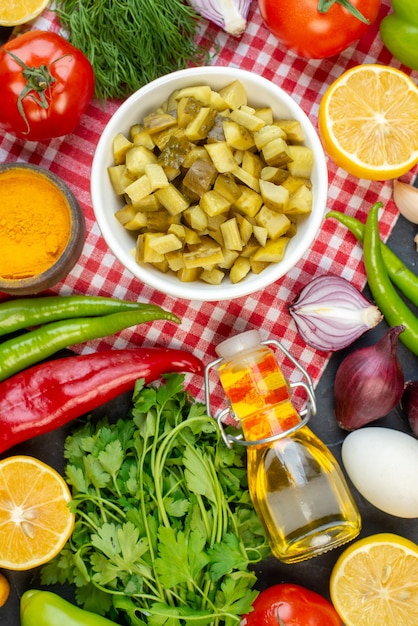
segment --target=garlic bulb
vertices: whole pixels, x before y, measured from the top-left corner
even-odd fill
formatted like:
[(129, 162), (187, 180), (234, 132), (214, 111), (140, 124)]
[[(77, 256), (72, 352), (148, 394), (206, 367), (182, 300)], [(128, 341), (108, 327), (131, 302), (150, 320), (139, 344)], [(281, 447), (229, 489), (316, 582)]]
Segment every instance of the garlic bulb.
[(415, 224), (418, 224), (418, 188), (398, 180), (394, 180), (393, 185), (393, 199), (400, 213), (409, 221)]
[(203, 17), (211, 21), (221, 27), (226, 32), (235, 36), (239, 36), (245, 31), (247, 24), (247, 19), (251, 3), (251, 0), (188, 0), (188, 3)]

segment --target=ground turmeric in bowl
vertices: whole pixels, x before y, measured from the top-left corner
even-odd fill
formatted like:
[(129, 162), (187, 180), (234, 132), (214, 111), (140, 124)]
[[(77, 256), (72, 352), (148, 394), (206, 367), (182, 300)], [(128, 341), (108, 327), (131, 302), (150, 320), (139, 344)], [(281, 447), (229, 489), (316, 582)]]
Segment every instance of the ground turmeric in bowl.
[(57, 186), (42, 173), (29, 169), (11, 168), (0, 172), (0, 242), (0, 275), (2, 279), (14, 280), (36, 276), (44, 272), (58, 260), (67, 245), (71, 228), (71, 213), (68, 201)]
[(74, 194), (61, 178), (52, 172), (36, 165), (21, 163), (0, 164), (0, 292), (16, 295), (29, 295), (38, 293), (52, 287), (67, 276), (78, 260), (85, 242), (86, 226), (84, 214)]

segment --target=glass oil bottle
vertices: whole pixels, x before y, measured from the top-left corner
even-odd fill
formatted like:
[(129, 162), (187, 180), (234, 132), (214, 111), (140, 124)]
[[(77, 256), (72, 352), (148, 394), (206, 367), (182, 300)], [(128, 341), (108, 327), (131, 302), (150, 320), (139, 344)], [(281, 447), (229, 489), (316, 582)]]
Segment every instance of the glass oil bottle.
[[(205, 373), (207, 410), (210, 416), (210, 393), (209, 370), (215, 366), (230, 407), (219, 414), (217, 418), (225, 443), (230, 446), (234, 443), (247, 445), (247, 464), (249, 491), (256, 511), (264, 526), (274, 556), (285, 563), (297, 562), (313, 557), (351, 541), (359, 534), (361, 527), (360, 515), (338, 463), (328, 448), (306, 425), (311, 413), (316, 411), (312, 384), (308, 374), (277, 341), (262, 341), (257, 330), (240, 334), (219, 344), (216, 349), (220, 358), (208, 365)], [(269, 343), (279, 348), (300, 371), (307, 382), (288, 383), (283, 374), (275, 354)], [(299, 385), (307, 392), (309, 409), (299, 415), (292, 402), (292, 390)], [(224, 419), (229, 414), (239, 423), (244, 436), (233, 437), (224, 431)]]

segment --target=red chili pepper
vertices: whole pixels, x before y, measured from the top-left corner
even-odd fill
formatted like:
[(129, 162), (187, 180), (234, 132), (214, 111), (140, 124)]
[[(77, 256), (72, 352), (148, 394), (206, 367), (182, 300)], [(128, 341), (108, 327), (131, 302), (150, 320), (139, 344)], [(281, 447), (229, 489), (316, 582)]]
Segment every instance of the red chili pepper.
[(146, 384), (158, 379), (163, 373), (180, 372), (203, 374), (203, 364), (197, 357), (187, 351), (164, 348), (140, 348), (132, 350), (114, 350), (85, 355), (76, 355), (42, 363), (27, 369), (5, 380), (0, 383), (0, 454), (19, 443), (56, 429), (78, 417), (91, 411), (133, 388), (137, 379), (144, 379)]

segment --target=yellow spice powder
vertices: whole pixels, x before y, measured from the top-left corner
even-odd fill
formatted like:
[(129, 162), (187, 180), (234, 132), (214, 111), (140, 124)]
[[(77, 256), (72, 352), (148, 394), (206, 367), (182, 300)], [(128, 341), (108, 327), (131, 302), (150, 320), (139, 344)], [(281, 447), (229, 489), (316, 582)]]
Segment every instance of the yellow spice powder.
[(68, 201), (58, 187), (43, 174), (19, 167), (6, 170), (0, 173), (0, 278), (8, 280), (27, 278), (39, 275), (53, 265), (62, 253), (69, 239), (71, 227), (71, 215)]

